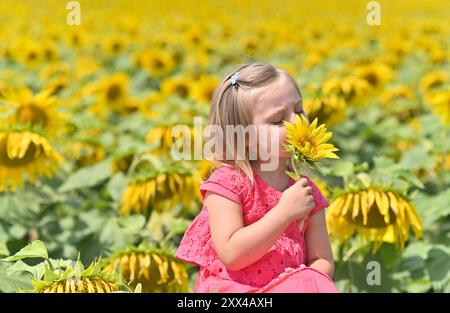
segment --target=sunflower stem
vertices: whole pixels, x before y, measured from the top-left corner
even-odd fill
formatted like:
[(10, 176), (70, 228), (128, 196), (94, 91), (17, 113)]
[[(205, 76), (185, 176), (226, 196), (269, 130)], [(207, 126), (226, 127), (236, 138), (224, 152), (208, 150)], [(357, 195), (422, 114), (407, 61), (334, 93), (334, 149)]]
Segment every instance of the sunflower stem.
[(296, 175), (297, 179), (298, 181), (300, 177), (300, 175), (299, 174), (293, 158), (290, 158), (292, 167)]

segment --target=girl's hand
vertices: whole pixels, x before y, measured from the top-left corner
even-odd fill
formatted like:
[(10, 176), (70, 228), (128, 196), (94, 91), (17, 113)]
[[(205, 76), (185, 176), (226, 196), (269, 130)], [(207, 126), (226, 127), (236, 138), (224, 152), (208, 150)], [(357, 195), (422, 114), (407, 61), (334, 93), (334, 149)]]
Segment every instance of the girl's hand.
[(308, 186), (306, 178), (302, 178), (283, 192), (277, 205), (286, 218), (287, 217), (290, 221), (301, 219), (307, 215), (315, 206), (314, 201), (312, 194), (312, 188)]

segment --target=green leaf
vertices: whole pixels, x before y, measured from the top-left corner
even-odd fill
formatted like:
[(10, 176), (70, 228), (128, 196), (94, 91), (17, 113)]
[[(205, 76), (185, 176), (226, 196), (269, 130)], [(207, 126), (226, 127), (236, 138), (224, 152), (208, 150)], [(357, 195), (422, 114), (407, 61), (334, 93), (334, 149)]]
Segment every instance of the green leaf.
[(45, 270), (43, 280), (46, 282), (52, 282), (58, 279), (59, 279), (60, 276), (52, 270), (47, 266), (45, 266)]
[(438, 247), (433, 247), (428, 253), (428, 257), (426, 261), (426, 266), (429, 274), (432, 281), (437, 282), (444, 281), (446, 277), (450, 271), (450, 254), (442, 248)]
[(10, 253), (5, 242), (1, 241), (0, 244), (0, 256), (8, 256)]
[(58, 189), (60, 192), (64, 192), (75, 189), (94, 186), (107, 178), (111, 175), (111, 167), (110, 160), (105, 160), (101, 162), (92, 166), (83, 168), (77, 171), (68, 177), (64, 184)]
[(118, 172), (110, 179), (107, 185), (107, 189), (110, 196), (113, 200), (117, 202), (120, 201), (122, 194), (123, 191), (127, 185), (127, 180), (125, 176), (122, 172)]
[(26, 273), (17, 274), (10, 276), (6, 272), (9, 267), (6, 266), (8, 265), (0, 262), (0, 292), (16, 292), (19, 290), (32, 290), (33, 288), (30, 277)]
[(322, 173), (325, 175), (330, 175), (342, 177), (349, 177), (353, 176), (355, 171), (353, 162), (340, 160), (342, 161), (337, 161), (328, 167), (322, 169)]
[(27, 273), (31, 274), (34, 278), (39, 279), (43, 274), (45, 270), (45, 266), (44, 262), (41, 262), (33, 266), (31, 266), (20, 260), (14, 263), (14, 264), (7, 268), (6, 272), (8, 276), (16, 275), (19, 274), (23, 273)]
[(39, 240), (35, 240), (23, 248), (18, 252), (14, 255), (3, 259), (1, 260), (8, 261), (14, 261), (27, 258), (39, 258), (48, 259), (48, 253), (44, 243), (43, 242)]
[(143, 228), (145, 224), (146, 220), (144, 216), (139, 214), (135, 214), (135, 215), (124, 217), (119, 217), (117, 221), (121, 229), (125, 232), (130, 234), (134, 234)]
[(435, 157), (432, 155), (423, 147), (418, 146), (411, 149), (405, 152), (402, 157), (400, 164), (410, 169), (414, 169), (429, 168), (433, 166), (435, 162)]

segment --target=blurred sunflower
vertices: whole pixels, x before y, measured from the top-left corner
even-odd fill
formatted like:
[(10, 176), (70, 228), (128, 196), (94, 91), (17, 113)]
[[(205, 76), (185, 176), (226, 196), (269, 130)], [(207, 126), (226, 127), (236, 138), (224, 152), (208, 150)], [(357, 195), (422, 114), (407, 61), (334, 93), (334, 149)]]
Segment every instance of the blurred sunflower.
[(324, 95), (335, 95), (345, 100), (349, 104), (353, 104), (363, 96), (367, 95), (371, 88), (371, 87), (367, 81), (359, 77), (351, 76), (344, 77), (337, 77), (331, 78), (327, 80), (323, 83), (322, 91)]
[(384, 83), (392, 79), (394, 75), (393, 70), (388, 66), (382, 63), (378, 62), (379, 63), (373, 63), (369, 64), (361, 65), (356, 68), (356, 72), (358, 76), (364, 79), (368, 84), (374, 88), (376, 88), (380, 86)]
[(190, 97), (192, 92), (193, 85), (192, 81), (192, 77), (184, 76), (173, 76), (162, 80), (160, 89), (162, 96), (167, 97), (172, 95), (176, 95), (181, 98), (186, 99)]
[(406, 85), (402, 84), (404, 85), (400, 85), (387, 89), (382, 93), (381, 98), (383, 103), (386, 104), (391, 104), (393, 101), (398, 100), (406, 99), (409, 100), (414, 100), (415, 98), (414, 92), (410, 86)]
[(55, 133), (60, 132), (64, 130), (63, 122), (67, 120), (68, 116), (57, 111), (56, 110), (58, 103), (56, 98), (52, 96), (53, 90), (51, 89), (47, 89), (43, 90), (37, 94), (33, 95), (32, 91), (28, 88), (24, 87), (19, 89), (9, 90), (5, 92), (4, 99), (5, 103), (11, 105), (10, 113), (4, 121), (0, 123), (2, 125), (27, 124), (31, 126), (39, 126), (48, 131)]
[(155, 169), (143, 170), (135, 175), (132, 181), (125, 189), (122, 195), (121, 201), (120, 214), (126, 216), (133, 212), (141, 214), (147, 215), (149, 205), (156, 209), (164, 209), (181, 203), (186, 207), (191, 207), (191, 202), (195, 199), (196, 193), (196, 189), (198, 185), (197, 176), (193, 175), (191, 171), (183, 168), (168, 168), (164, 169)]
[(127, 154), (122, 154), (115, 157), (112, 162), (112, 173), (121, 172), (126, 173), (130, 167), (134, 157), (134, 153), (125, 153)]
[(139, 107), (140, 112), (149, 118), (154, 118), (156, 119), (160, 114), (156, 109), (158, 106), (163, 100), (164, 99), (161, 93), (157, 91), (153, 91), (147, 95), (141, 103)]
[[(178, 151), (183, 152), (182, 147), (185, 147), (187, 143), (188, 137), (183, 137), (183, 133), (174, 134), (172, 137), (172, 133), (173, 125), (159, 125), (151, 128), (146, 136), (146, 142), (150, 144), (157, 143), (158, 147), (152, 150), (153, 153), (162, 153), (169, 152), (176, 142), (178, 142), (183, 138), (181, 143), (181, 147), (178, 147)], [(190, 127), (191, 151), (194, 152), (194, 140), (195, 132), (193, 127)]]
[(87, 56), (78, 56), (75, 60), (75, 71), (74, 73), (76, 78), (80, 79), (84, 78), (88, 76), (92, 75), (97, 72), (102, 68), (101, 63), (96, 58)]
[(400, 194), (393, 191), (380, 189), (375, 187), (352, 191), (348, 190), (338, 195), (330, 205), (327, 212), (327, 226), (330, 231), (330, 236), (341, 241), (346, 241), (355, 234), (357, 234), (369, 241), (374, 242), (373, 253), (377, 251), (383, 242), (395, 243), (398, 249), (402, 251), (409, 236), (409, 230), (411, 225), (417, 239), (422, 235), (422, 226), (419, 218), (413, 205)]
[(48, 81), (45, 85), (45, 89), (47, 89), (51, 90), (51, 95), (58, 95), (66, 89), (69, 85), (69, 78), (66, 76), (61, 75), (53, 78)]
[(142, 292), (148, 293), (153, 292), (188, 292), (188, 274), (184, 265), (173, 257), (173, 255), (163, 250), (153, 247), (139, 248), (141, 247), (115, 251), (105, 262), (105, 271), (112, 273), (119, 268), (121, 273), (133, 291), (139, 282), (142, 286)]
[(56, 170), (58, 163), (63, 160), (62, 156), (52, 147), (45, 137), (33, 132), (27, 131), (0, 131), (0, 191), (13, 190), (23, 186), (24, 180), (24, 175), (27, 175), (28, 179), (31, 183), (35, 183), (37, 176), (42, 176), (51, 177)]
[(340, 158), (333, 152), (340, 151), (331, 144), (326, 142), (332, 137), (332, 132), (327, 132), (327, 129), (324, 124), (317, 127), (318, 120), (317, 118), (310, 124), (303, 115), (296, 115), (296, 122), (292, 124), (284, 120), (284, 124), (286, 127), (286, 133), (287, 145), (285, 145), (286, 151), (292, 152), (292, 160), (300, 161), (313, 168), (321, 158), (331, 158), (336, 159)]
[(427, 74), (421, 79), (419, 87), (420, 89), (423, 93), (427, 93), (439, 88), (448, 82), (449, 78), (449, 74), (443, 71), (435, 71)]
[(98, 98), (98, 103), (91, 105), (91, 110), (100, 116), (102, 116), (109, 111), (121, 113), (126, 113), (136, 109), (138, 105), (129, 96), (128, 92), (129, 78), (127, 74), (123, 73), (117, 73), (107, 77), (106, 77), (95, 83), (92, 90)]
[(148, 72), (150, 76), (158, 78), (166, 75), (170, 73), (174, 70), (176, 65), (175, 61), (170, 53), (150, 51), (144, 51), (146, 52), (141, 52), (135, 55), (135, 62), (136, 66), (144, 69)]
[(105, 157), (105, 149), (99, 143), (92, 139), (91, 140), (85, 139), (87, 140), (80, 140), (69, 143), (65, 149), (63, 153), (68, 156), (76, 160), (77, 165), (81, 167), (94, 164), (102, 161)]
[(212, 96), (213, 93), (219, 82), (218, 78), (216, 76), (208, 75), (202, 75), (193, 85), (191, 97), (195, 100), (199, 101), (199, 102), (208, 104), (211, 102)]
[(432, 95), (430, 95), (427, 99), (431, 104), (433, 112), (437, 115), (440, 116), (445, 124), (450, 125), (450, 91), (445, 91), (447, 92), (441, 92), (437, 93), (437, 92)]
[(109, 57), (114, 57), (116, 56), (124, 50), (126, 49), (126, 48), (129, 44), (124, 36), (123, 36), (116, 34), (112, 34), (114, 35), (109, 35), (104, 38), (101, 43), (103, 54)]
[(332, 95), (324, 95), (316, 97), (309, 98), (305, 100), (303, 105), (308, 117), (312, 119), (317, 118), (322, 121), (327, 125), (331, 126), (344, 120), (346, 116), (346, 102), (341, 98), (335, 95), (331, 94)]
[(26, 65), (32, 67), (36, 66), (44, 61), (44, 54), (39, 43), (35, 41), (28, 38), (19, 38), (13, 45), (12, 54), (13, 58)]

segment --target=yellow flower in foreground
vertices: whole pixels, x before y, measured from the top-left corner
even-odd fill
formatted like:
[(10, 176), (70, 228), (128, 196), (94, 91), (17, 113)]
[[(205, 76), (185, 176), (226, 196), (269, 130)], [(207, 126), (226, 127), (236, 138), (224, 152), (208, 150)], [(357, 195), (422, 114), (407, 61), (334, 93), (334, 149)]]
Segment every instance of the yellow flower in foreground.
[(284, 123), (286, 127), (287, 135), (287, 145), (285, 145), (286, 150), (292, 152), (294, 160), (299, 160), (310, 166), (314, 166), (321, 158), (331, 158), (336, 159), (340, 158), (333, 151), (340, 151), (331, 144), (326, 142), (332, 137), (332, 132), (327, 132), (327, 129), (324, 124), (317, 127), (318, 119), (316, 118), (310, 125), (304, 115), (296, 115), (296, 122), (292, 124), (286, 121)]
[(110, 273), (114, 272), (118, 267), (124, 279), (133, 291), (139, 282), (142, 286), (142, 292), (188, 292), (188, 274), (186, 269), (183, 264), (170, 255), (157, 250), (156, 248), (146, 249), (139, 248), (134, 250), (118, 252), (106, 262), (105, 270)]
[(5, 191), (10, 189), (15, 190), (19, 187), (23, 186), (24, 180), (23, 175), (27, 174), (29, 182), (34, 183), (37, 176), (42, 176), (51, 177), (56, 170), (58, 163), (64, 159), (50, 144), (47, 139), (36, 133), (28, 131), (7, 131), (5, 132), (0, 132), (0, 191)]
[(331, 237), (343, 241), (347, 240), (356, 233), (369, 241), (374, 243), (373, 251), (376, 252), (383, 242), (394, 243), (402, 251), (409, 236), (410, 225), (415, 233), (416, 238), (420, 238), (422, 231), (422, 227), (420, 219), (413, 205), (400, 195), (392, 191), (385, 191), (375, 188), (369, 188), (358, 192), (351, 192), (338, 196), (331, 204), (327, 212), (327, 225)]

